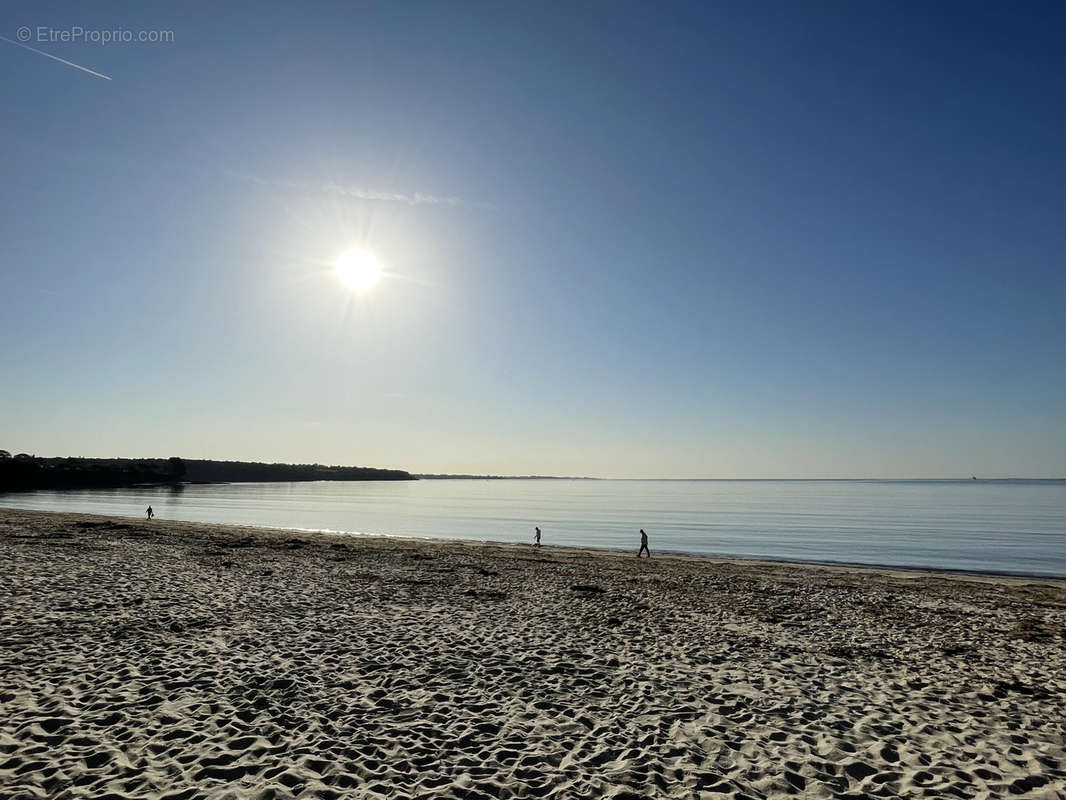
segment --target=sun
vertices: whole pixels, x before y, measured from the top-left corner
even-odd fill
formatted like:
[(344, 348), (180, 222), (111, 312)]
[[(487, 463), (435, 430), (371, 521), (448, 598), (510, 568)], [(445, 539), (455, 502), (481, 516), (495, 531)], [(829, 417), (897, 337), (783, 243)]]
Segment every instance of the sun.
[(336, 272), (342, 284), (355, 291), (362, 292), (371, 288), (380, 280), (382, 272), (380, 264), (373, 252), (360, 248), (353, 248), (344, 252), (338, 259), (336, 263)]

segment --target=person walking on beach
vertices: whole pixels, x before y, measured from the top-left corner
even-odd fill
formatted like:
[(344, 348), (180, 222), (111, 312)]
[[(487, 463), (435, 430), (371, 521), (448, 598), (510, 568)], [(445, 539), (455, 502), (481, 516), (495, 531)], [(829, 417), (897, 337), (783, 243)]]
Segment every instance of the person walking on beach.
[(641, 543), (638, 552), (638, 559), (645, 552), (650, 559), (650, 550), (648, 546), (648, 537), (644, 530), (640, 528)]
[(534, 546), (539, 548), (541, 545), (541, 530), (539, 527), (535, 527), (535, 539)]
[(152, 519), (154, 516), (154, 512), (151, 506), (149, 505), (146, 511), (146, 519)]

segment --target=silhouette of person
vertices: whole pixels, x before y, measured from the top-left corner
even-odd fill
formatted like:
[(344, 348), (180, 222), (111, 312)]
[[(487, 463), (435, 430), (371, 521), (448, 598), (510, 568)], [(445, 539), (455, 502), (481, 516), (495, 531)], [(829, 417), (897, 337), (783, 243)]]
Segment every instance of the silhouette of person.
[(648, 557), (651, 557), (648, 545), (648, 537), (644, 530), (640, 528), (641, 543), (638, 552), (638, 558), (644, 553), (646, 552)]
[(539, 527), (535, 527), (535, 538), (534, 547), (541, 547), (541, 530)]
[(154, 512), (151, 506), (148, 506), (147, 510), (146, 511), (146, 519), (152, 519), (154, 516)]

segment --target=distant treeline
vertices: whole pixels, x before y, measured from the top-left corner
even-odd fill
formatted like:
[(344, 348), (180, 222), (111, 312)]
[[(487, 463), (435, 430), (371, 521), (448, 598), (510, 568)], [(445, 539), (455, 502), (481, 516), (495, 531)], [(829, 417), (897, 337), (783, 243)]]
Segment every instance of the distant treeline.
[(299, 464), (198, 460), (186, 460), (186, 480), (200, 482), (241, 482), (337, 480), (342, 481), (365, 480), (417, 480), (408, 471), (394, 470), (367, 467), (329, 466), (318, 464)]
[(42, 458), (21, 453), (13, 457), (6, 451), (0, 450), (0, 490), (40, 489), (45, 488), (112, 488), (136, 484), (180, 482), (185, 479), (186, 465), (180, 458), (160, 459), (101, 459), (79, 458)]
[(61, 488), (112, 488), (142, 484), (161, 484), (187, 482), (249, 482), (339, 480), (415, 480), (407, 471), (363, 467), (328, 466), (317, 464), (294, 464), (199, 460), (187, 460), (176, 457), (156, 459), (44, 458), (21, 453), (14, 456), (0, 449), (0, 491)]

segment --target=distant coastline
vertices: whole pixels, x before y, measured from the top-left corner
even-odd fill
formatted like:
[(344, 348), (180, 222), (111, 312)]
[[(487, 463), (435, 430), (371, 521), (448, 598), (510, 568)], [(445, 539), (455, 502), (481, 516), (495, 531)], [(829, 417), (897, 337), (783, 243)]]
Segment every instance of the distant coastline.
[(0, 491), (28, 491), (44, 489), (110, 489), (146, 485), (272, 482), (461, 480), (592, 481), (612, 480), (678, 482), (797, 482), (1014, 484), (1062, 484), (1066, 477), (900, 477), (706, 478), (615, 478), (594, 476), (510, 475), (451, 473), (413, 473), (403, 470), (370, 467), (213, 460), (209, 459), (157, 458), (138, 459), (128, 458), (41, 457), (22, 453), (12, 456), (10, 452), (0, 449)]
[(529, 475), (519, 476), (497, 475), (453, 474), (441, 474), (417, 473), (413, 477), (417, 479), (434, 480), (450, 479), (455, 480), (602, 480), (601, 478), (584, 476), (561, 476)]
[(596, 478), (596, 480), (685, 482), (727, 482), (750, 483), (761, 482), (770, 483), (801, 482), (814, 483), (818, 482), (831, 483), (954, 483), (977, 484), (1030, 483), (1045, 483), (1054, 484), (1066, 482), (1066, 477), (1005, 477), (989, 478), (965, 477), (840, 477), (744, 478), (645, 478)]
[(117, 458), (112, 459), (71, 457), (44, 458), (23, 453), (14, 456), (0, 449), (0, 491), (26, 491), (42, 489), (75, 489), (118, 488), (141, 485), (193, 483), (279, 482), (300, 481), (397, 481), (418, 480), (407, 471), (366, 467), (208, 460), (204, 459), (161, 458), (139, 459)]

